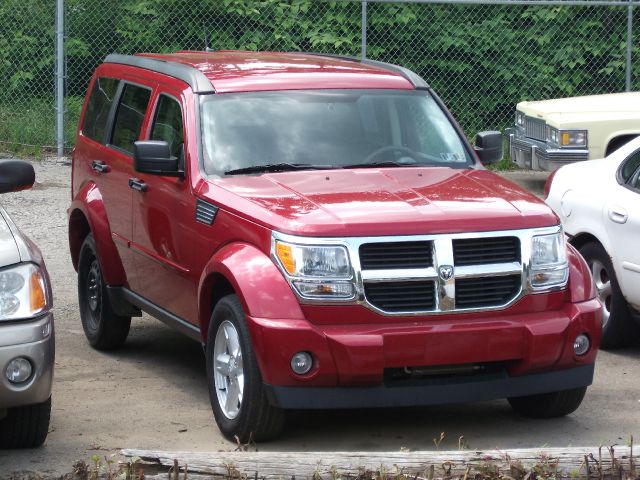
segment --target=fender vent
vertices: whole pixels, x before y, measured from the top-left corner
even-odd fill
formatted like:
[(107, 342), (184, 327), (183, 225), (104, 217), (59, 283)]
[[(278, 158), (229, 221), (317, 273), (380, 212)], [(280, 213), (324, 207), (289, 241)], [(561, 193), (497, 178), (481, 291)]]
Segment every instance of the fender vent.
[(215, 219), (218, 209), (215, 205), (209, 203), (202, 200), (198, 199), (196, 205), (196, 221), (208, 225), (212, 225)]

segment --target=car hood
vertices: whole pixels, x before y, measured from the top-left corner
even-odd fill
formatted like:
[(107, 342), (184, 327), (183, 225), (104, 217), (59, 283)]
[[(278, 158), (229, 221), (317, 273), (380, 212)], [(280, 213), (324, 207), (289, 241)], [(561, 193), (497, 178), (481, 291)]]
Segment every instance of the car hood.
[(554, 213), (538, 198), (497, 175), (485, 170), (411, 167), (290, 172), (218, 179), (206, 184), (200, 193), (225, 209), (273, 229), (286, 233), (317, 236), (356, 236), (401, 235), (505, 230), (556, 225), (558, 221)]
[(527, 101), (518, 103), (517, 109), (527, 115), (557, 122), (564, 122), (585, 121), (592, 117), (599, 118), (615, 113), (617, 119), (621, 115), (631, 118), (638, 118), (638, 111), (640, 111), (640, 92), (627, 92), (621, 93), (575, 97), (537, 101)]
[(18, 263), (21, 261), (20, 253), (10, 225), (6, 219), (7, 215), (3, 208), (0, 206), (0, 268), (6, 266)]

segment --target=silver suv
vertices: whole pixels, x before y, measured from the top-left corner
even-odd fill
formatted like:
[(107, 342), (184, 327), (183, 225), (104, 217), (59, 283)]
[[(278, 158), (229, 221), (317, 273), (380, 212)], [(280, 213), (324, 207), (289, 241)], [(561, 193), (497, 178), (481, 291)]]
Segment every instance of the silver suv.
[[(50, 418), (54, 355), (54, 325), (51, 311), (52, 297), (49, 279), (41, 253), (37, 246), (18, 229), (4, 209), (0, 206), (0, 448), (26, 448), (40, 446), (47, 437)], [(29, 163), (17, 160), (0, 160), (0, 194), (30, 188), (36, 179), (33, 168)]]

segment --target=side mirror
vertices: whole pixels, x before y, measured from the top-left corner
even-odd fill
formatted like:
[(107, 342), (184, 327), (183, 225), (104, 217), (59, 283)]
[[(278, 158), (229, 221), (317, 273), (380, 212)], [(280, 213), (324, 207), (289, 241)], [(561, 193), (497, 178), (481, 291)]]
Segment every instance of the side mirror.
[(171, 156), (169, 146), (166, 141), (153, 141), (147, 140), (145, 141), (138, 141), (134, 142), (134, 167), (136, 171), (155, 175), (166, 176), (182, 176), (184, 172), (179, 169), (179, 158)]
[(486, 165), (501, 161), (503, 157), (503, 138), (501, 132), (497, 131), (484, 131), (478, 133), (475, 140), (475, 145), (474, 149), (482, 164)]
[(12, 192), (31, 188), (35, 180), (35, 173), (33, 167), (30, 163), (20, 160), (4, 159), (0, 161), (0, 193)]

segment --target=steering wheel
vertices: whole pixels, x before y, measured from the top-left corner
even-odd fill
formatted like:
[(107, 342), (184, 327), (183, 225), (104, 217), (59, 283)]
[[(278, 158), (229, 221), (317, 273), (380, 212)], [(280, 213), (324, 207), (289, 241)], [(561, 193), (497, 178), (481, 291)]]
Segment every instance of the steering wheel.
[(402, 162), (404, 163), (417, 163), (417, 159), (415, 157), (416, 152), (411, 149), (407, 147), (396, 145), (386, 145), (375, 150), (371, 153), (365, 158), (363, 163), (371, 163), (372, 160), (384, 153), (391, 152), (397, 152), (405, 154), (413, 160), (413, 162)]

